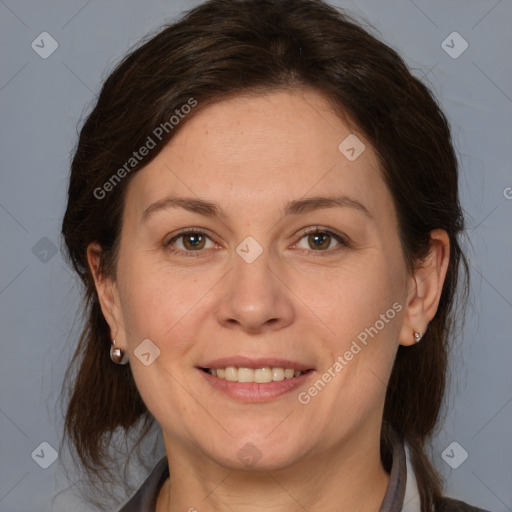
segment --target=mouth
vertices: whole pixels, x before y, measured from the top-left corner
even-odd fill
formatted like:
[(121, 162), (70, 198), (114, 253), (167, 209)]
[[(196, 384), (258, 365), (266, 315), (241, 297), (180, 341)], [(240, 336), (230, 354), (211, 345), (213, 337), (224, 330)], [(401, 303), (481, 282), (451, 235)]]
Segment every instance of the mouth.
[(289, 393), (305, 383), (315, 373), (315, 369), (307, 365), (292, 361), (280, 359), (252, 359), (244, 357), (236, 357), (234, 358), (226, 358), (208, 362), (196, 368), (210, 386), (224, 394), (239, 401), (251, 403), (267, 402), (282, 395)]
[(255, 369), (251, 368), (243, 367), (228, 366), (223, 368), (199, 368), (204, 372), (218, 378), (233, 382), (248, 383), (254, 383), (263, 384), (297, 378), (306, 373), (313, 371), (312, 369), (301, 370), (297, 370), (293, 368), (275, 367), (263, 367)]

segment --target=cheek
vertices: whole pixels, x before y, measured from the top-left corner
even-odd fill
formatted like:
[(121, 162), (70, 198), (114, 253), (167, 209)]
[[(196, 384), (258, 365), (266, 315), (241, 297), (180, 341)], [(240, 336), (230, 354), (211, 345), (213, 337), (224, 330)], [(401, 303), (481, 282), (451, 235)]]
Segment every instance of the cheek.
[[(383, 404), (387, 384), (397, 349), (402, 316), (405, 308), (405, 298), (403, 293), (405, 272), (398, 257), (396, 265), (381, 251), (376, 250), (364, 258), (356, 258), (339, 270), (325, 270), (323, 276), (308, 280), (303, 290), (313, 311), (327, 329), (323, 329), (324, 356), (320, 377), (328, 371), (327, 379), (331, 379), (317, 404), (319, 417), (329, 410), (335, 425), (347, 423), (358, 424), (371, 415)], [(352, 405), (347, 411), (347, 403)]]
[(380, 337), (397, 335), (399, 328), (399, 310), (404, 308), (404, 299), (402, 291), (404, 288), (402, 274), (397, 266), (390, 266), (380, 257), (362, 259), (346, 265), (341, 269), (331, 269), (323, 271), (323, 275), (316, 275), (314, 279), (306, 279), (303, 283), (303, 296), (307, 297), (306, 303), (311, 305), (311, 309), (331, 332), (332, 337), (339, 340), (337, 349), (343, 349), (346, 344), (376, 324)]
[[(181, 324), (185, 323), (190, 324), (190, 319), (199, 316), (202, 311), (202, 304), (209, 291), (215, 283), (213, 277), (186, 269), (177, 269), (142, 256), (133, 259), (129, 265), (125, 265), (120, 276), (120, 284), (122, 311), (125, 328), (127, 332), (127, 342), (132, 347), (143, 339), (148, 338), (159, 344), (170, 338), (176, 339), (174, 333), (180, 330)], [(171, 345), (173, 350), (179, 349), (179, 343)], [(166, 350), (170, 348), (167, 343)]]
[[(167, 424), (169, 429), (176, 429), (183, 422), (177, 418), (190, 417), (195, 406), (190, 401), (190, 391), (187, 384), (191, 372), (196, 370), (189, 365), (190, 354), (194, 347), (194, 342), (211, 306), (208, 302), (208, 291), (214, 284), (214, 280), (205, 275), (202, 280), (186, 271), (170, 271), (168, 267), (140, 258), (123, 268), (120, 275), (122, 302), (122, 312), (132, 372), (139, 392), (147, 407), (160, 423)], [(141, 342), (148, 339), (158, 348), (153, 359), (153, 349), (150, 344), (150, 364), (145, 365), (143, 359), (139, 359)]]
[[(362, 424), (370, 417), (377, 414), (384, 402), (386, 388), (398, 345), (398, 338), (405, 300), (399, 292), (402, 277), (381, 258), (373, 258), (371, 265), (367, 259), (363, 265), (348, 265), (336, 272), (326, 272), (321, 281), (311, 279), (304, 287), (304, 293), (308, 298), (307, 302), (317, 317), (316, 323), (324, 325), (322, 369), (318, 372), (320, 380), (326, 372), (329, 380), (324, 392), (306, 389), (318, 417), (328, 425), (327, 430), (334, 436), (339, 434), (338, 429)], [(325, 422), (326, 414), (331, 421)]]

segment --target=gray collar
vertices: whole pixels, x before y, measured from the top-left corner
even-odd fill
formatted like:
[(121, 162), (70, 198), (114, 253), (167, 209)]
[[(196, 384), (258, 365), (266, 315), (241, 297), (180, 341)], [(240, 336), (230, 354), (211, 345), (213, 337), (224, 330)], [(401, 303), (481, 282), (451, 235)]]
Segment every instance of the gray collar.
[(393, 446), (392, 459), (392, 465), (390, 474), (390, 478), (387, 490), (379, 512), (401, 512), (403, 506), (406, 489), (407, 476), (406, 457), (403, 443), (395, 439)]

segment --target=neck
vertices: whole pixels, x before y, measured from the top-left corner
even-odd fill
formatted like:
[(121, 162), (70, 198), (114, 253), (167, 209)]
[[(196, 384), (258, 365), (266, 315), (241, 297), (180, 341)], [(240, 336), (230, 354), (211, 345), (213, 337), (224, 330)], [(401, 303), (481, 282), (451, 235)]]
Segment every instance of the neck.
[(374, 512), (379, 511), (389, 483), (389, 476), (383, 468), (380, 458), (380, 441), (378, 437), (370, 442), (368, 437), (360, 436), (364, 444), (358, 448), (350, 441), (341, 446), (313, 456), (305, 457), (287, 468), (270, 471), (234, 470), (222, 467), (206, 457), (196, 458), (186, 457), (179, 447), (166, 442), (170, 476), (163, 486), (158, 498), (156, 512), (263, 512), (295, 512), (302, 509), (311, 512), (338, 512), (344, 510)]

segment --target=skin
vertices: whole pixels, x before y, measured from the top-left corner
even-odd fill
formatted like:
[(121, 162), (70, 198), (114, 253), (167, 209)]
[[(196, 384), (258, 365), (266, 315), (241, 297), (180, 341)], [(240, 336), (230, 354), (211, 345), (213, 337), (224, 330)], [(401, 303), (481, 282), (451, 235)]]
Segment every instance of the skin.
[[(430, 254), (412, 274), (406, 267), (400, 243), (395, 208), (381, 173), (375, 151), (359, 132), (339, 117), (321, 95), (311, 90), (273, 92), (257, 96), (237, 96), (203, 108), (186, 123), (155, 159), (133, 177), (127, 191), (116, 278), (99, 274), (100, 246), (91, 243), (88, 254), (104, 314), (118, 347), (129, 352), (131, 369), (142, 397), (161, 427), (171, 474), (159, 494), (157, 512), (196, 511), (379, 511), (390, 478), (380, 462), (379, 441), (386, 387), (398, 346), (414, 344), (413, 331), (423, 333), (436, 311), (449, 258), (449, 242), (445, 231), (432, 231)], [(262, 403), (243, 403), (220, 392), (207, 383), (197, 366), (209, 360), (236, 355), (283, 358), (306, 363), (316, 370), (302, 388)], [(306, 406), (297, 400), (298, 392), (306, 390), (346, 351), (358, 334), (374, 324), (397, 302), (402, 308)], [(177, 207), (155, 208), (142, 219), (147, 208), (171, 195), (206, 200), (219, 206), (220, 218)], [(309, 197), (348, 196), (368, 211), (348, 205), (318, 208), (295, 214), (284, 214), (288, 202)], [(337, 148), (350, 133), (355, 133), (367, 148), (355, 161), (349, 161)], [(210, 235), (202, 249), (192, 249), (176, 234), (183, 228), (200, 228)], [(146, 367), (132, 353), (144, 339), (150, 339), (160, 350), (159, 358)], [(264, 251), (253, 263), (246, 263), (235, 250), (248, 235), (254, 238)], [(310, 227), (337, 232), (349, 241), (348, 245), (321, 236), (320, 250), (303, 231)], [(248, 442), (256, 446), (262, 457), (250, 468), (236, 456)]]

